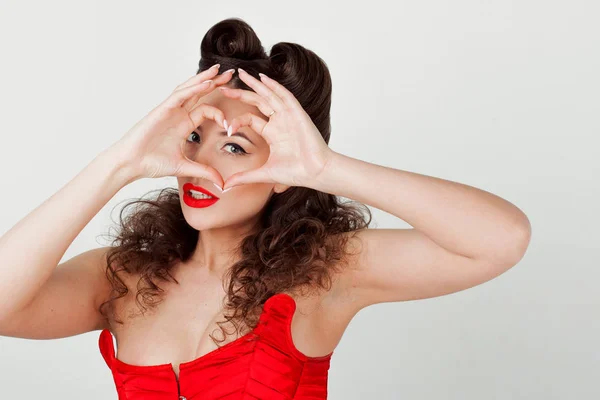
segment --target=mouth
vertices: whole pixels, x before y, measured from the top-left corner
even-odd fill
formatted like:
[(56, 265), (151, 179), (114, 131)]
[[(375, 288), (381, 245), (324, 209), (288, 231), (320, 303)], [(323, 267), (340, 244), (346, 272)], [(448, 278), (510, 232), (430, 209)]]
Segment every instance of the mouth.
[(183, 185), (183, 197), (185, 204), (191, 207), (197, 208), (206, 207), (211, 205), (217, 202), (219, 198), (209, 191), (201, 187), (192, 184), (188, 182)]

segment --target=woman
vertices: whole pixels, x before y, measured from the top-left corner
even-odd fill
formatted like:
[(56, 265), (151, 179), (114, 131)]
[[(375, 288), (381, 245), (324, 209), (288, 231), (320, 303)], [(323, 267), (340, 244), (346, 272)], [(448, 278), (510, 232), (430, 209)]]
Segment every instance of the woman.
[[(336, 152), (328, 147), (330, 132), (331, 79), (325, 63), (311, 51), (293, 43), (277, 43), (267, 56), (253, 30), (241, 19), (227, 19), (213, 26), (202, 40), (199, 72), (176, 88), (174, 92), (61, 189), (0, 238), (0, 291), (11, 294), (0, 305), (0, 335), (37, 339), (60, 338), (100, 329), (99, 349), (112, 372), (120, 399), (214, 399), (219, 398), (326, 399), (330, 357), (354, 315), (368, 305), (436, 297), (469, 288), (494, 278), (519, 262), (528, 245), (531, 229), (527, 217), (511, 203), (470, 186), (369, 163)], [(112, 245), (83, 253), (55, 267), (75, 237), (118, 190), (137, 179), (177, 176), (178, 188), (162, 190), (156, 198), (131, 202), (138, 207), (121, 219), (121, 228)], [(407, 221), (413, 229), (369, 229), (370, 215), (366, 203)], [(367, 85), (370, 76), (382, 77), (369, 70), (359, 80)], [(42, 236), (45, 241), (32, 243), (29, 238)], [(113, 346), (116, 337), (118, 357)]]

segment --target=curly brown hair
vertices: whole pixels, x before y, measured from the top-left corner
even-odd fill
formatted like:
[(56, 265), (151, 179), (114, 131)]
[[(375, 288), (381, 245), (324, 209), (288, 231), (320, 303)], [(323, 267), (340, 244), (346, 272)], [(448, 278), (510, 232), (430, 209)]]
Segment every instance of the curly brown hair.
[[(335, 195), (305, 187), (293, 186), (281, 193), (274, 193), (263, 209), (254, 230), (240, 242), (238, 250), (242, 257), (227, 270), (223, 282), (227, 295), (226, 309), (233, 312), (218, 324), (225, 338), (226, 333), (220, 323), (230, 322), (239, 330), (236, 322), (243, 321), (247, 327), (255, 327), (258, 322), (258, 309), (272, 294), (301, 288), (330, 290), (333, 275), (344, 265), (346, 242), (352, 237), (342, 233), (355, 232), (369, 226), (372, 216), (367, 205), (353, 201), (343, 202)], [(120, 214), (120, 227), (108, 252), (106, 274), (112, 288), (109, 300), (100, 305), (100, 313), (106, 318), (105, 306), (114, 313), (113, 301), (126, 295), (129, 289), (117, 274), (122, 271), (139, 277), (135, 301), (143, 312), (149, 307), (154, 307), (162, 301), (157, 281), (177, 281), (169, 272), (176, 263), (188, 260), (195, 250), (200, 233), (185, 221), (177, 188), (163, 188), (155, 198), (134, 200), (124, 206)], [(331, 135), (330, 112), (332, 89), (331, 78), (325, 62), (313, 52), (296, 43), (280, 42), (272, 47), (270, 55), (266, 54), (254, 30), (244, 21), (238, 18), (229, 18), (212, 26), (202, 40), (198, 73), (219, 62), (221, 71), (240, 67), (257, 78), (260, 71), (278, 81), (296, 97), (328, 144)], [(252, 90), (235, 74), (229, 86)], [(132, 213), (124, 213), (128, 206), (134, 206)], [(116, 322), (123, 324), (117, 317)]]

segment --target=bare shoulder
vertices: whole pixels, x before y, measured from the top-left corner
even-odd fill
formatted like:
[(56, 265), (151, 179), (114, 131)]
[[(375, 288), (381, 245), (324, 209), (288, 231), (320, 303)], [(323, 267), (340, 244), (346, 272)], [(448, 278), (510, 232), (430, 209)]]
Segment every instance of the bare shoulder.
[(364, 246), (358, 231), (346, 232), (332, 236), (329, 240), (336, 240), (345, 242), (344, 250), (346, 254), (334, 268), (335, 272), (332, 277), (332, 287), (324, 299), (324, 303), (330, 308), (330, 317), (346, 320), (348, 323), (364, 306), (354, 289), (358, 284), (359, 260)]
[(0, 335), (14, 337), (30, 339), (54, 339), (67, 337), (101, 329), (107, 325), (99, 309), (100, 303), (105, 296), (110, 287), (104, 273), (103, 262), (108, 248), (98, 248), (83, 252), (59, 264), (40, 288), (33, 299), (7, 321), (3, 321), (0, 328)]
[[(89, 250), (79, 254), (59, 265), (52, 277), (47, 284), (47, 293), (49, 297), (53, 293), (52, 290), (61, 288), (68, 289), (68, 283), (79, 290), (87, 292), (90, 299), (89, 303), (93, 306), (92, 314), (96, 315), (97, 325), (94, 330), (104, 329), (108, 325), (100, 314), (99, 308), (102, 303), (109, 295), (111, 288), (110, 284), (106, 276), (106, 269), (107, 255), (111, 247), (106, 246)], [(82, 297), (77, 299), (76, 303), (81, 301)]]
[(294, 335), (297, 347), (307, 355), (320, 356), (333, 352), (339, 343), (350, 322), (362, 307), (361, 303), (352, 288), (356, 283), (357, 275), (352, 272), (357, 268), (355, 259), (360, 252), (360, 241), (351, 233), (343, 233), (345, 237), (331, 236), (328, 240), (344, 240), (347, 254), (337, 265), (332, 266), (331, 287), (327, 290), (319, 290), (320, 294), (297, 298), (298, 316), (293, 319), (298, 322), (292, 322)]
[[(96, 283), (95, 282), (96, 291), (95, 289), (94, 308), (99, 312), (100, 306), (109, 299), (112, 291), (112, 286), (108, 277), (109, 269), (108, 271), (107, 257), (112, 247), (106, 246), (91, 250), (79, 256), (80, 257), (84, 257), (85, 262), (89, 264), (89, 268), (93, 273), (92, 277)], [(110, 323), (104, 316), (100, 316), (100, 325), (95, 328), (98, 330), (109, 329)]]
[(109, 248), (107, 248), (104, 259), (98, 265), (102, 289), (97, 300), (98, 308), (102, 304), (110, 301), (112, 306), (106, 308), (107, 314), (102, 329), (108, 329), (116, 338), (121, 330), (125, 328), (122, 324), (114, 324), (115, 318), (123, 322), (140, 314), (139, 307), (135, 301), (139, 288), (141, 275), (127, 272), (113, 261), (110, 269), (106, 258)]

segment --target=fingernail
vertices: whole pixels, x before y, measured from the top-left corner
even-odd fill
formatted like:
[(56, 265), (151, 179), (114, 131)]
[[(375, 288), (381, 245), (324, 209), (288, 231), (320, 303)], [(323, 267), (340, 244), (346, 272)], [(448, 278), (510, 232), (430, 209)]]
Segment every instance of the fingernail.
[(265, 74), (261, 73), (259, 73), (259, 76), (262, 78), (266, 78), (264, 77), (268, 78)]
[(210, 69), (212, 69), (217, 68), (217, 70), (220, 66), (220, 63), (216, 63), (218, 64), (214, 64)]
[(210, 84), (214, 81), (212, 80), (207, 80), (202, 82), (203, 84), (207, 83)]
[(241, 68), (238, 67), (238, 71), (240, 71), (246, 73), (248, 73), (246, 71)]
[(229, 138), (230, 137), (232, 133), (232, 126), (229, 126), (227, 130), (227, 134)]
[(212, 182), (215, 187), (216, 187), (221, 191), (223, 191), (223, 189), (215, 183), (213, 182)]
[(233, 69), (230, 69), (224, 72), (223, 74), (229, 73), (233, 73), (235, 70), (235, 68), (231, 68)]
[(223, 119), (223, 124), (225, 129), (227, 130), (228, 128), (228, 124), (226, 120), (227, 119)]
[(230, 190), (234, 187), (236, 187), (234, 186), (236, 185), (232, 186), (222, 191), (224, 193)]

